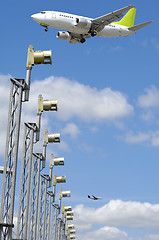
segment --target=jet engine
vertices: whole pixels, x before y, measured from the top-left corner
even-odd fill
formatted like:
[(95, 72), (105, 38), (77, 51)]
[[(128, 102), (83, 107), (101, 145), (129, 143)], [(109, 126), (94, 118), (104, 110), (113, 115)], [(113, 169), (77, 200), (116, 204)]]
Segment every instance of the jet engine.
[(66, 40), (70, 41), (71, 39), (71, 37), (69, 33), (67, 33), (69, 32), (59, 31), (56, 36), (57, 38), (62, 40)]
[(82, 28), (83, 27), (89, 29), (91, 28), (92, 22), (90, 20), (83, 18), (76, 18), (76, 27)]

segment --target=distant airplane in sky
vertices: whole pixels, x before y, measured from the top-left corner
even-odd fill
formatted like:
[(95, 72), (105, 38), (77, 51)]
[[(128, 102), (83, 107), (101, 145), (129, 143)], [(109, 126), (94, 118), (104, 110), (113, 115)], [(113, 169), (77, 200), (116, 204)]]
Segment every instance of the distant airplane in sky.
[[(105, 37), (116, 37), (121, 36), (125, 37), (126, 36), (135, 34), (137, 30), (153, 22), (150, 21), (134, 26), (134, 22), (136, 13), (135, 5), (130, 5), (128, 6), (113, 12), (100, 17), (94, 19), (67, 13), (60, 12), (54, 11), (42, 11), (39, 13), (31, 15), (31, 18), (37, 22), (42, 26), (45, 27), (45, 31), (48, 31), (48, 27), (51, 27), (59, 29), (66, 30), (67, 31), (60, 31), (56, 34), (58, 39), (66, 40), (73, 44), (78, 43), (76, 42), (83, 43), (87, 40), (85, 39), (96, 36)], [(128, 11), (126, 15), (123, 17), (123, 12)], [(122, 17), (121, 21), (117, 21)]]
[(88, 197), (89, 198), (95, 200), (103, 199), (100, 197), (95, 197), (93, 194), (91, 198), (89, 194)]

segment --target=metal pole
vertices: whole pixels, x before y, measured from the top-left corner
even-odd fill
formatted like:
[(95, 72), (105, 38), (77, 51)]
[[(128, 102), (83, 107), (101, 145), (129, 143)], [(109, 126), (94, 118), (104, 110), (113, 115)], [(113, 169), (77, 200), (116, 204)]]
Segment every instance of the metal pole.
[(54, 235), (54, 240), (58, 240), (56, 238), (57, 234), (56, 230), (57, 232), (57, 214), (58, 208), (56, 206), (55, 217), (55, 222)]
[(51, 203), (51, 217), (50, 228), (51, 226), (50, 231), (51, 229), (50, 234), (50, 240), (53, 239), (52, 232), (53, 234), (53, 229), (54, 215), (54, 207)]
[(27, 189), (26, 204), (26, 212), (24, 222), (25, 220), (24, 235), (24, 239), (27, 239), (27, 235), (28, 219), (28, 215), (29, 205), (30, 193), (30, 189), (31, 185), (30, 187), (31, 175), (31, 170), (32, 162), (33, 148), (34, 132), (34, 127), (31, 131), (30, 146), (29, 161), (28, 177)]
[(44, 203), (44, 210), (43, 223), (43, 236), (42, 240), (46, 239), (45, 238), (45, 233), (46, 219), (46, 210), (47, 196), (47, 181), (45, 178), (45, 190)]
[(56, 239), (60, 240), (61, 227), (61, 219), (59, 217), (58, 226), (58, 238)]
[(19, 198), (18, 217), (17, 235), (19, 239), (20, 238), (27, 239), (28, 216), (29, 209), (30, 189), (31, 173), (32, 159), (33, 149), (34, 133), (36, 129), (36, 124), (34, 123), (25, 123), (25, 133), (23, 143), (23, 149), (22, 162), (21, 171), (20, 190)]
[[(22, 190), (23, 181), (24, 169), (25, 169), (24, 166), (25, 154), (26, 154), (24, 150), (25, 146), (25, 142), (23, 142), (23, 153), (22, 157), (21, 170), (21, 175), (20, 184), (21, 188), (20, 186), (19, 198), (18, 213), (17, 228), (17, 237), (20, 238), (20, 234), (22, 234), (18, 231), (20, 230), (21, 217), (20, 213), (21, 215), (21, 207), (23, 207), (24, 209), (23, 201), (21, 202), (22, 196), (22, 192), (23, 188)], [(25, 124), (24, 126), (24, 136), (26, 136), (27, 130), (27, 128)]]
[[(21, 112), (22, 100), (22, 96), (24, 88), (23, 86), (24, 82), (24, 79), (17, 79), (11, 78), (10, 97), (9, 105), (8, 120), (7, 132), (6, 145), (5, 157), (4, 166), (3, 179), (2, 192), (1, 205), (0, 218), (0, 222), (5, 228), (5, 230), (4, 235), (5, 239), (12, 239), (12, 230), (13, 224), (14, 208), (15, 192), (16, 180), (17, 162), (18, 156), (19, 138), (20, 128)], [(0, 236), (2, 232), (3, 231), (1, 227), (1, 231)], [(9, 169), (9, 171), (6, 170)]]
[(51, 218), (51, 194), (49, 194), (49, 215), (48, 228), (48, 240), (50, 240), (50, 232)]
[(41, 206), (41, 199), (42, 185), (42, 176), (40, 176), (40, 193), (39, 194), (40, 198), (38, 199), (39, 201), (39, 205), (40, 211), (38, 211), (38, 218), (37, 231), (37, 239), (39, 239), (40, 231), (41, 233), (40, 228), (40, 220)]
[(36, 197), (35, 212), (35, 216), (34, 220), (35, 218), (34, 227), (34, 232), (33, 234), (34, 238), (32, 239), (36, 240), (37, 228), (37, 222), (38, 218), (37, 220), (38, 214), (38, 206), (39, 194), (39, 190), (40, 176), (40, 167), (42, 156), (42, 154), (40, 154), (38, 161), (38, 166), (37, 181), (37, 188)]
[(26, 68), (27, 72), (26, 70), (26, 78), (25, 93), (25, 101), (29, 101), (29, 96), (30, 88), (30, 84), (31, 72), (32, 68), (28, 68), (30, 67)]
[(45, 233), (45, 223), (46, 219), (45, 218), (46, 214), (46, 210), (47, 194), (46, 196), (47, 192), (47, 183), (49, 175), (41, 175), (40, 184), (40, 189), (39, 206), (40, 210), (38, 216), (38, 227), (37, 232), (38, 230), (38, 236), (37, 238), (38, 240), (40, 235), (40, 239), (44, 239)]
[(64, 217), (64, 213), (62, 213), (61, 226), (61, 235), (60, 240), (63, 240), (64, 235), (65, 231)]
[[(34, 185), (33, 180), (34, 182), (33, 174), (34, 176), (34, 171), (36, 171), (35, 166), (34, 160), (32, 160), (31, 173), (31, 178), (30, 183), (31, 181), (30, 187), (30, 191), (29, 204), (29, 208), (28, 213), (29, 211), (28, 217), (28, 221), (27, 234), (27, 238), (30, 239), (30, 235), (31, 231), (30, 227), (31, 223), (31, 213), (34, 214), (34, 213), (32, 212), (36, 210), (32, 209), (32, 195), (34, 199), (33, 193), (34, 195), (33, 183)], [(33, 221), (32, 224), (33, 226)]]

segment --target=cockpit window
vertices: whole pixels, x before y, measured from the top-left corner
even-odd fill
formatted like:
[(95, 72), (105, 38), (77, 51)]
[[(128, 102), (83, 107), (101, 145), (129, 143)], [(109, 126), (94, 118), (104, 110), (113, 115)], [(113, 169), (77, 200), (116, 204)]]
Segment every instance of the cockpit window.
[(45, 14), (47, 12), (41, 11), (41, 14)]

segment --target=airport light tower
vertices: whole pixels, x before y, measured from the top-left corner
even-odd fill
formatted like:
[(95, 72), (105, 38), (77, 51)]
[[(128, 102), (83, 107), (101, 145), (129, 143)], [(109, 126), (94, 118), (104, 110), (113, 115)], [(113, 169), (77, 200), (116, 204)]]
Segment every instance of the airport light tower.
[(34, 52), (34, 49), (32, 45), (31, 44), (28, 48), (27, 60), (26, 73), (25, 90), (25, 101), (29, 101), (30, 84), (30, 82), (32, 66), (40, 64), (52, 64), (52, 57), (51, 50), (49, 51), (41, 51), (41, 50)]
[(17, 165), (18, 153), (19, 141), (20, 129), (21, 115), (22, 101), (29, 101), (30, 81), (31, 71), (33, 64), (51, 64), (52, 60), (51, 59), (51, 51), (42, 51), (34, 52), (33, 46), (31, 44), (28, 49), (26, 73), (26, 80), (23, 79), (11, 78), (10, 95), (9, 103), (8, 120), (7, 133), (6, 142), (4, 163), (3, 174), (3, 179), (1, 200), (0, 219), (0, 240), (2, 236), (5, 239), (12, 239), (12, 229), (14, 226), (13, 222), (14, 210), (15, 191), (17, 170)]
[[(24, 129), (23, 150), (22, 158), (21, 171), (20, 188), (19, 199), (18, 216), (17, 229), (17, 234), (18, 238), (22, 238), (26, 239), (28, 234), (30, 233), (28, 230), (28, 224), (30, 223), (29, 218), (31, 214), (31, 209), (32, 193), (31, 189), (33, 188), (33, 179), (34, 169), (33, 146), (36, 143), (37, 135), (38, 132), (38, 140), (39, 140), (41, 121), (41, 114), (39, 119), (39, 115), (40, 109), (44, 110), (47, 109), (47, 111), (52, 111), (57, 110), (57, 101), (55, 100), (46, 100), (44, 101), (41, 95), (40, 95), (38, 99), (38, 110), (37, 114), (38, 118), (38, 124), (34, 123), (25, 123), (24, 125)], [(52, 102), (55, 102), (56, 108), (51, 108)], [(39, 102), (39, 98), (40, 100), (40, 105)], [(37, 171), (36, 167), (35, 171)]]

